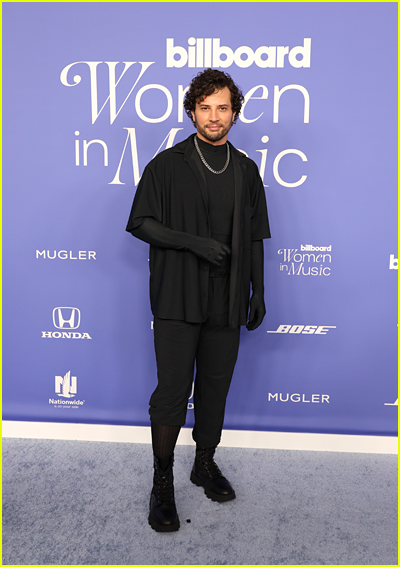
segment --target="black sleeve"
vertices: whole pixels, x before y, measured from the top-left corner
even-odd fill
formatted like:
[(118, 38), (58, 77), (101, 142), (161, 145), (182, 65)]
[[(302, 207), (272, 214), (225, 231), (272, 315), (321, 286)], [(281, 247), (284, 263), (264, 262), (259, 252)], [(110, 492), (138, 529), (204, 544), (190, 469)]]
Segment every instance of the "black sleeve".
[(253, 293), (257, 291), (263, 294), (264, 292), (264, 259), (263, 240), (258, 240), (256, 241), (252, 241), (251, 250), (251, 281)]
[(262, 240), (262, 239), (271, 237), (266, 200), (264, 186), (262, 181), (256, 164), (252, 161), (252, 170), (253, 178), (252, 185), (255, 189), (251, 205), (253, 209), (252, 222), (252, 233), (251, 237), (253, 241)]
[(140, 225), (132, 228), (128, 231), (134, 236), (150, 244), (158, 247), (179, 250), (188, 250), (189, 235), (182, 232), (172, 230), (167, 227), (153, 218), (142, 218)]
[(202, 259), (217, 265), (221, 264), (226, 255), (230, 254), (230, 248), (225, 244), (219, 242), (209, 237), (202, 237), (183, 232), (173, 230), (167, 227), (153, 218), (144, 218), (140, 225), (133, 228), (129, 231), (134, 236), (152, 245), (162, 248), (188, 251), (192, 252)]
[(153, 159), (146, 167), (139, 183), (132, 206), (126, 229), (129, 233), (134, 231), (132, 230), (141, 225), (146, 218), (152, 218), (160, 223), (162, 222), (163, 200), (163, 193), (161, 184), (156, 173), (156, 163)]
[(251, 272), (252, 294), (250, 301), (250, 310), (248, 322), (246, 326), (248, 330), (254, 330), (260, 326), (266, 313), (264, 298), (263, 267), (263, 260), (264, 256), (263, 251), (263, 240), (253, 241), (251, 248), (252, 257), (251, 262)]

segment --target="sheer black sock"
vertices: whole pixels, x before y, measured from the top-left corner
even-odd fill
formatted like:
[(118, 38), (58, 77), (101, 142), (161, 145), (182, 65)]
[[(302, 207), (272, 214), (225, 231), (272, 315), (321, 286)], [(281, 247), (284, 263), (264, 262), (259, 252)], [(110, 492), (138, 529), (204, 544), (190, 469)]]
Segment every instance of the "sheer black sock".
[(165, 471), (168, 466), (172, 457), (181, 426), (172, 426), (162, 425), (151, 422), (152, 441), (153, 451), (154, 455), (159, 459), (161, 468)]

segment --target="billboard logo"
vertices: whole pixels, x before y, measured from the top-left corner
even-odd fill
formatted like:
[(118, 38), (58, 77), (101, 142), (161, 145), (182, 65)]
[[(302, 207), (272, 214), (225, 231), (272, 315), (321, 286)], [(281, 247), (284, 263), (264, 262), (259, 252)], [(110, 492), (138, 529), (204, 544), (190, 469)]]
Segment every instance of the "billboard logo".
[(53, 311), (53, 323), (56, 328), (61, 329), (65, 328), (74, 329), (78, 328), (80, 324), (80, 311), (78, 308), (70, 307), (56, 307)]
[(79, 339), (93, 339), (88, 333), (77, 332), (76, 329), (80, 326), (81, 320), (81, 313), (79, 309), (75, 307), (57, 307), (53, 309), (52, 316), (54, 327), (60, 331), (42, 331), (42, 338), (48, 338)]
[(308, 245), (301, 245), (301, 251), (328, 251), (328, 252), (332, 251), (332, 245), (326, 246), (315, 246), (307, 244)]
[(284, 334), (288, 333), (291, 334), (308, 334), (308, 335), (312, 334), (325, 335), (331, 329), (336, 328), (336, 326), (315, 326), (293, 325), (281, 325), (274, 331), (267, 331), (267, 333), (271, 333)]
[(398, 406), (398, 399), (396, 399), (394, 403), (384, 403), (385, 406)]
[(390, 254), (389, 267), (390, 270), (398, 270), (398, 258), (395, 257), (394, 254)]
[(331, 250), (332, 252), (332, 245), (326, 246), (315, 246), (307, 244), (300, 246), (300, 252), (298, 248), (294, 249), (282, 249), (278, 250), (278, 254), (283, 256), (280, 266), (280, 271), (288, 275), (307, 276), (331, 276), (331, 269), (330, 265), (332, 261)]
[(71, 372), (69, 371), (63, 376), (55, 376), (55, 392), (58, 396), (63, 397), (69, 398), (74, 397), (77, 393), (77, 376), (71, 376)]
[(220, 67), (225, 68), (230, 67), (234, 62), (238, 67), (245, 68), (249, 67), (254, 63), (261, 68), (283, 68), (286, 62), (285, 57), (291, 66), (297, 68), (309, 68), (311, 55), (311, 38), (304, 38), (303, 46), (296, 46), (291, 49), (287, 46), (261, 46), (254, 51), (248, 46), (241, 46), (234, 50), (227, 46), (220, 45), (220, 38), (199, 38), (189, 37), (187, 49), (178, 45), (174, 46), (174, 38), (166, 38), (166, 67), (173, 67), (180, 68), (186, 65), (190, 68)]

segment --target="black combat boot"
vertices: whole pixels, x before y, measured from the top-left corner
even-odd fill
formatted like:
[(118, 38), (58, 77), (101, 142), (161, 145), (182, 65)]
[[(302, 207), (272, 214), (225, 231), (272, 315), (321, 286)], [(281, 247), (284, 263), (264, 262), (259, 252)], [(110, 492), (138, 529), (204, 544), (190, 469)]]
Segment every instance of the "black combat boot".
[(163, 470), (160, 465), (160, 459), (154, 456), (154, 478), (150, 501), (150, 511), (148, 520), (151, 527), (158, 532), (168, 532), (177, 531), (180, 526), (179, 518), (177, 512), (174, 497), (173, 474), (173, 455), (166, 470)]
[(215, 447), (211, 448), (196, 447), (196, 455), (190, 479), (192, 482), (198, 486), (204, 487), (206, 496), (214, 501), (221, 502), (227, 501), (235, 498), (235, 492), (230, 483), (222, 474), (220, 470), (214, 461), (213, 457), (215, 452)]

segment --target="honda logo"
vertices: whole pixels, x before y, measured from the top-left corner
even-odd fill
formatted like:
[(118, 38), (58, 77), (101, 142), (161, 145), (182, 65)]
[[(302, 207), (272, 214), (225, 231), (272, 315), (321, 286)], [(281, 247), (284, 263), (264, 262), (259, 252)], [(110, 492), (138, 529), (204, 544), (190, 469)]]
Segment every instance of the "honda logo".
[(70, 307), (56, 307), (53, 311), (53, 322), (55, 327), (59, 329), (75, 329), (79, 327), (80, 323), (80, 311), (78, 308)]

